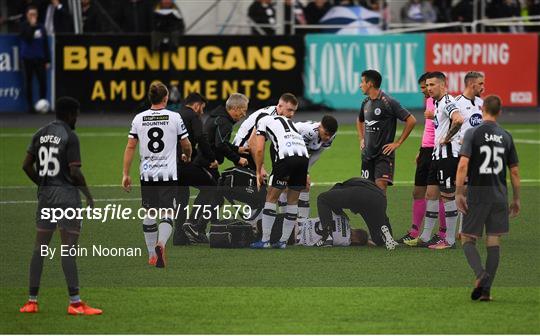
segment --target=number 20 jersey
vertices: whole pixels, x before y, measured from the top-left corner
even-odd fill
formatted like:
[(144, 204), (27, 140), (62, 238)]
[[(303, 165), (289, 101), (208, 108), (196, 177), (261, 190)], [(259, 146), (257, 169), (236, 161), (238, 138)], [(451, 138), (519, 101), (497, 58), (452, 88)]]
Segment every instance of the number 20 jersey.
[(135, 138), (139, 140), (140, 165), (140, 176), (141, 180), (149, 182), (168, 181), (174, 181), (178, 180), (177, 171), (177, 148), (179, 140), (188, 137), (188, 133), (182, 119), (178, 113), (165, 109), (154, 110), (150, 109), (136, 115), (133, 119), (131, 129), (129, 133), (129, 138)]

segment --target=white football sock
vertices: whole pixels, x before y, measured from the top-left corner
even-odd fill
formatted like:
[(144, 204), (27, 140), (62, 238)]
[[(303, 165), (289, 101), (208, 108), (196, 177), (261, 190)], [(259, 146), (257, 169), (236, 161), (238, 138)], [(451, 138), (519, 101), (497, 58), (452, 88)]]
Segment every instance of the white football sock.
[(154, 219), (151, 219), (147, 217), (143, 219), (143, 229), (145, 241), (150, 258), (151, 257), (155, 255), (155, 247), (157, 243), (158, 233), (158, 228)]
[(279, 208), (279, 213), (284, 213), (286, 212), (287, 202), (287, 192), (285, 191), (280, 194), (278, 202)]
[(158, 244), (164, 247), (165, 247), (167, 242), (171, 235), (172, 231), (172, 226), (169, 219), (163, 219), (159, 225), (158, 236)]
[(299, 196), (298, 207), (298, 217), (304, 218), (308, 218), (309, 217), (310, 209), (310, 202), (309, 204), (310, 198), (309, 191), (305, 192), (301, 192)]
[(431, 238), (432, 231), (434, 227), (438, 217), (439, 205), (439, 200), (427, 200), (426, 207), (426, 212), (424, 226), (420, 239), (425, 242), (429, 241)]
[(288, 205), (287, 207), (287, 211), (284, 218), (283, 224), (282, 235), (280, 239), (281, 242), (287, 242), (291, 234), (295, 227), (297, 220), (298, 206), (296, 205)]
[(444, 203), (447, 229), (446, 234), (446, 239), (447, 243), (451, 245), (455, 244), (456, 232), (457, 220), (458, 216), (456, 201), (452, 200)]
[(263, 210), (262, 223), (262, 236), (261, 240), (264, 241), (269, 241), (270, 239), (272, 228), (274, 224), (276, 216), (276, 211), (277, 205), (274, 203), (266, 202)]

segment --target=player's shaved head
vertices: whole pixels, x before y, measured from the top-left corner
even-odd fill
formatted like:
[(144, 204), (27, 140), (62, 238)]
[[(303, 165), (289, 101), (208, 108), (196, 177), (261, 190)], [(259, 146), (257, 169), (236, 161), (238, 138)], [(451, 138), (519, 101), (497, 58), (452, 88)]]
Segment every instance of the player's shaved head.
[(464, 78), (464, 83), (466, 86), (470, 84), (475, 80), (480, 78), (484, 78), (484, 76), (482, 73), (474, 71), (471, 71), (466, 74)]
[(165, 99), (168, 95), (169, 93), (167, 88), (166, 85), (161, 82), (157, 81), (151, 84), (148, 93), (148, 97), (152, 105), (155, 105), (163, 103)]
[(482, 108), (485, 113), (492, 116), (496, 117), (497, 116), (501, 113), (502, 103), (502, 102), (499, 96), (493, 95), (487, 96), (484, 100)]
[(55, 104), (56, 112), (56, 118), (65, 122), (70, 125), (74, 130), (77, 117), (79, 112), (80, 106), (79, 102), (74, 98), (65, 96), (57, 99)]
[(286, 93), (282, 94), (279, 100), (284, 102), (292, 104), (294, 106), (298, 106), (298, 100), (294, 94), (290, 93)]

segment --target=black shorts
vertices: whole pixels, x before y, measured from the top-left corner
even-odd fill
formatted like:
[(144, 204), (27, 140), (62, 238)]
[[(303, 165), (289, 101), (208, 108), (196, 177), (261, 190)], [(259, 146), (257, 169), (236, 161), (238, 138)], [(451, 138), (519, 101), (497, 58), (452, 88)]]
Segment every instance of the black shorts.
[(448, 193), (455, 193), (455, 180), (459, 159), (455, 157), (449, 157), (437, 160), (433, 160), (431, 164), (428, 176), (428, 185), (438, 185), (441, 192)]
[[(80, 232), (82, 224), (82, 219), (78, 215), (78, 209), (82, 208), (82, 204), (66, 205), (57, 205), (45, 204), (38, 200), (38, 206), (36, 212), (36, 228), (39, 230), (53, 231), (57, 228), (76, 233)], [(61, 216), (60, 211), (61, 211), (66, 215), (56, 219), (52, 216)], [(83, 212), (80, 216), (84, 216)]]
[(270, 175), (268, 184), (273, 187), (280, 189), (288, 188), (299, 191), (305, 189), (306, 185), (309, 159), (307, 157), (299, 156), (291, 156), (280, 160), (274, 163), (271, 175)]
[(492, 203), (480, 202), (468, 203), (467, 214), (463, 216), (462, 233), (468, 235), (475, 237), (481, 237), (485, 228), (486, 235), (498, 235), (508, 233), (509, 229), (509, 219), (508, 204), (505, 202), (496, 202)]
[(428, 179), (430, 167), (432, 163), (432, 157), (433, 147), (420, 147), (418, 158), (416, 162), (415, 182), (415, 186), (428, 186)]
[(179, 181), (141, 181), (141, 186), (142, 206), (147, 209), (154, 209), (163, 208), (172, 209), (176, 208), (179, 197)]
[(366, 159), (362, 158), (362, 166), (361, 177), (370, 180), (374, 182), (379, 179), (382, 179), (388, 182), (389, 185), (393, 185), (393, 181), (394, 165), (395, 159), (394, 155), (389, 156), (382, 154), (372, 159)]
[(36, 212), (36, 226), (38, 230), (54, 231), (57, 227), (61, 229), (65, 229), (69, 231), (79, 232), (81, 228), (83, 213), (80, 217), (77, 209), (82, 209), (82, 204), (79, 191), (75, 186), (55, 186), (39, 187), (37, 196), (38, 204)]

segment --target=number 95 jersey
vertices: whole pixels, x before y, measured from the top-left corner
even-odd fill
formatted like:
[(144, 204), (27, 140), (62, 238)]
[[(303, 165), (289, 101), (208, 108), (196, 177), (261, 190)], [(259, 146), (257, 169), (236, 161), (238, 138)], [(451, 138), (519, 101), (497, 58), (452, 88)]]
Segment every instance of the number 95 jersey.
[(70, 166), (81, 166), (80, 146), (78, 137), (68, 124), (60, 120), (56, 120), (41, 128), (35, 133), (27, 150), (36, 160), (36, 168), (39, 179), (38, 198), (40, 206), (69, 206), (76, 207), (80, 206), (80, 196), (77, 187), (73, 185), (70, 175)]
[(188, 137), (188, 133), (182, 119), (178, 113), (165, 109), (154, 110), (150, 109), (136, 115), (132, 122), (131, 129), (129, 133), (129, 138), (134, 138), (139, 140), (140, 165), (140, 176), (141, 180), (149, 182), (168, 181), (174, 181), (178, 180), (177, 171), (177, 148), (179, 140), (183, 139)]

